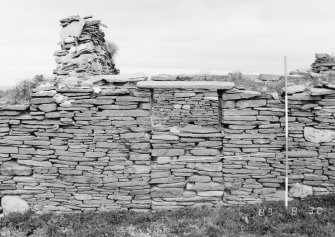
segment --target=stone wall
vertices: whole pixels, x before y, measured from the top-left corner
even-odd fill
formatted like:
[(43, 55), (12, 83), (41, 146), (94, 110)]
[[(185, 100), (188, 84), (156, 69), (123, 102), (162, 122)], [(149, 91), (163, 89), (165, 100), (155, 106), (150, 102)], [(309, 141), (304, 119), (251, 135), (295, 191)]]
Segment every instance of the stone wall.
[[(33, 210), (42, 212), (51, 211), (64, 212), (112, 209), (142, 211), (180, 208), (201, 205), (229, 205), (259, 202), (263, 200), (284, 200), (285, 154), (285, 123), (283, 98), (276, 93), (262, 93), (237, 86), (233, 82), (215, 81), (195, 81), (165, 80), (149, 81), (143, 76), (112, 75), (96, 78), (77, 87), (55, 84), (42, 85), (35, 89), (30, 105), (1, 105), (0, 110), (0, 197), (16, 195), (27, 201)], [(289, 179), (292, 197), (302, 196), (294, 188), (297, 182), (311, 194), (318, 195), (334, 192), (335, 174), (335, 158), (334, 153), (335, 123), (334, 114), (335, 86), (327, 84), (313, 89), (297, 85), (288, 88), (289, 100)]]

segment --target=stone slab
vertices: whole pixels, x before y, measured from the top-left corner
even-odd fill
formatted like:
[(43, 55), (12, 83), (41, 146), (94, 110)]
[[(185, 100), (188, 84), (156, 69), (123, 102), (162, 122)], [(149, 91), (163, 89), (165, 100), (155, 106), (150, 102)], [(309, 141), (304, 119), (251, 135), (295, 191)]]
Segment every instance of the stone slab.
[(193, 82), (187, 81), (142, 81), (137, 83), (137, 87), (141, 88), (158, 89), (204, 89), (219, 90), (217, 89), (223, 90), (227, 90), (233, 88), (235, 84), (233, 82), (229, 82), (207, 81), (191, 81)]

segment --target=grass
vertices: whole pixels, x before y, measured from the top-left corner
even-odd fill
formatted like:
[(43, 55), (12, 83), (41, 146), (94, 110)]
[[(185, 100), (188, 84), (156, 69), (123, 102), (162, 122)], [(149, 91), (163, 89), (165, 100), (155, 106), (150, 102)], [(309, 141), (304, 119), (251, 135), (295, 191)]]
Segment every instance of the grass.
[(34, 88), (41, 82), (44, 80), (43, 75), (37, 75), (32, 79), (27, 79), (18, 83), (18, 84), (10, 88), (4, 90), (0, 90), (0, 99), (1, 101), (5, 101), (9, 104), (18, 104), (28, 102), (31, 100), (31, 95), (33, 87)]
[[(258, 204), (228, 207), (223, 206), (211, 209), (205, 207), (193, 209), (184, 209), (179, 211), (148, 213), (118, 212), (93, 212), (66, 214), (57, 215), (52, 213), (39, 215), (30, 212), (23, 214), (12, 214), (0, 219), (0, 229), (2, 229), (2, 236), (23, 236), (76, 236), (80, 237), (91, 236), (146, 237), (190, 236), (194, 237), (241, 236), (245, 237), (268, 236), (278, 237), (283, 236), (293, 236), (297, 237), (308, 236), (335, 236), (335, 194), (325, 196), (313, 197), (300, 201), (293, 201), (287, 210), (283, 207), (283, 202), (266, 202)], [(322, 209), (322, 213), (309, 215), (311, 207)]]

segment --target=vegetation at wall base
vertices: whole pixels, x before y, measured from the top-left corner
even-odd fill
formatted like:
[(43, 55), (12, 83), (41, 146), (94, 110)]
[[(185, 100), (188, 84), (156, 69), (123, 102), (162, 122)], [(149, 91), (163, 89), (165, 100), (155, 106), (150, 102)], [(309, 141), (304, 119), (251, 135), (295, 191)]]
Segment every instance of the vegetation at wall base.
[(163, 211), (151, 213), (118, 212), (114, 211), (108, 212), (94, 212), (63, 214), (56, 214), (52, 213), (40, 215), (29, 212), (22, 214), (12, 214), (0, 219), (0, 236), (81, 236), (103, 236), (146, 237), (157, 236), (161, 237), (176, 236), (208, 237), (225, 236), (240, 236), (245, 237), (268, 236), (293, 236), (297, 237), (308, 236), (335, 236), (335, 194), (308, 198), (291, 202), (287, 211), (283, 202), (265, 202), (258, 204), (251, 204), (240, 206), (223, 206), (212, 209), (204, 207), (174, 211)]

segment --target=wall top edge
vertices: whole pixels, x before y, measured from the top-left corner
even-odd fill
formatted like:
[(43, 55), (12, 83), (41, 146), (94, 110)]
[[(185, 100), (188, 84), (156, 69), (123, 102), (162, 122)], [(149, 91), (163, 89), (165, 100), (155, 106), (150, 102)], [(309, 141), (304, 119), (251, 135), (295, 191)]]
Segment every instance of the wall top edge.
[(229, 82), (207, 81), (157, 81), (139, 81), (141, 82), (137, 82), (137, 87), (141, 88), (154, 89), (209, 89), (213, 90), (217, 89), (224, 90), (228, 90), (233, 88), (235, 84), (233, 82)]

